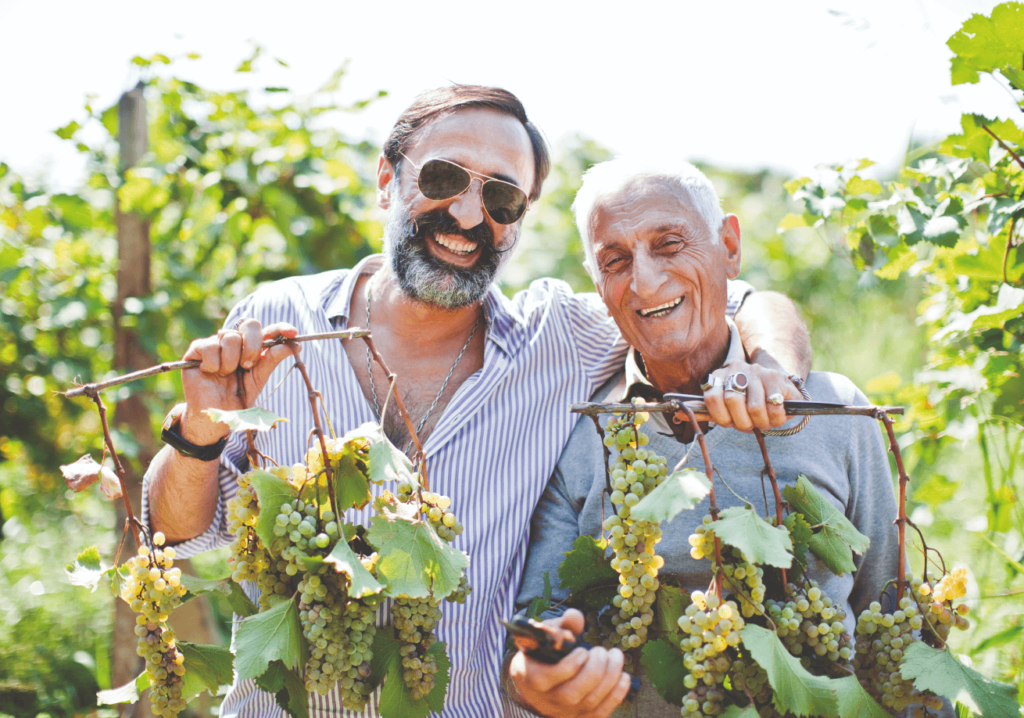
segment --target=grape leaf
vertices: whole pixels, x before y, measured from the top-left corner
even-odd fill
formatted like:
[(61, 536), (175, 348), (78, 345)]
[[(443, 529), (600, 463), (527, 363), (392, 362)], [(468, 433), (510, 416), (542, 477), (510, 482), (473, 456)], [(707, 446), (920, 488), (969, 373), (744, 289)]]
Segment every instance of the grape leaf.
[(685, 612), (686, 607), (691, 603), (689, 591), (667, 584), (663, 578), (656, 594), (655, 609), (655, 620), (657, 624), (656, 628), (664, 637), (677, 645), (683, 637), (678, 625), (678, 620)]
[(839, 718), (890, 718), (891, 714), (876, 702), (861, 685), (856, 676), (851, 675), (839, 679), (833, 680), (831, 686), (836, 689)]
[(788, 530), (784, 527), (774, 527), (756, 513), (749, 504), (745, 506), (736, 506), (723, 510), (719, 515), (719, 519), (712, 524), (716, 536), (724, 543), (738, 548), (749, 563), (756, 565), (769, 565), (788, 569), (792, 563), (791, 553), (793, 546)]
[(413, 699), (403, 678), (402, 656), (395, 651), (390, 653), (383, 687), (380, 695), (379, 708), (382, 718), (425, 718), (432, 712), (441, 713), (444, 707), (444, 701), (449, 681), (451, 663), (447, 656), (444, 643), (436, 642), (426, 653), (435, 657), (439, 669), (435, 676), (435, 686), (428, 695), (421, 699)]
[(213, 695), (217, 695), (220, 686), (233, 684), (233, 656), (228, 648), (219, 646), (197, 644), (179, 641), (175, 644), (184, 655), (186, 671), (183, 681), (182, 696), (186, 703), (206, 689)]
[(258, 607), (245, 595), (240, 586), (229, 578), (214, 580), (204, 579), (188, 574), (182, 574), (181, 582), (189, 592), (182, 599), (183, 603), (196, 596), (209, 593), (218, 593), (226, 598), (234, 613), (244, 617), (258, 613)]
[(631, 508), (630, 513), (631, 518), (657, 522), (669, 522), (682, 511), (693, 509), (710, 493), (710, 484), (703, 474), (691, 469), (673, 472), (663, 482)]
[(565, 553), (565, 557), (558, 569), (560, 588), (570, 590), (569, 604), (582, 610), (598, 610), (610, 604), (619, 587), (619, 576), (611, 567), (605, 556), (607, 541), (603, 539), (599, 540), (589, 536), (580, 536), (574, 541), (572, 550)]
[(375, 687), (380, 685), (386, 675), (393, 656), (397, 655), (402, 644), (394, 634), (394, 627), (389, 625), (377, 628), (373, 639), (370, 663), (370, 675), (368, 679), (368, 684)]
[(929, 690), (954, 702), (959, 702), (986, 718), (1020, 718), (1019, 707), (1014, 686), (994, 681), (966, 666), (947, 650), (935, 649), (921, 642), (915, 642), (906, 649), (900, 671), (904, 677), (914, 679), (914, 687), (918, 690)]
[(947, 45), (955, 54), (952, 70), (952, 84), (975, 83), (979, 80), (978, 72), (991, 72), (1006, 66), (1015, 67), (1019, 66), (1024, 55), (1024, 6), (1020, 3), (1004, 3), (995, 7), (989, 17), (979, 14), (972, 15), (948, 41)]
[(379, 424), (375, 422), (368, 422), (347, 433), (342, 439), (346, 441), (350, 438), (363, 437), (370, 441), (369, 461), (369, 481), (379, 484), (386, 480), (406, 480), (412, 482), (413, 467), (406, 455), (397, 448), (388, 440)]
[(119, 687), (97, 692), (96, 697), (98, 705), (112, 705), (120, 703), (134, 703), (138, 701), (141, 692), (150, 687), (150, 679), (147, 672), (144, 669), (141, 674), (132, 681)]
[(788, 652), (774, 632), (756, 625), (748, 623), (740, 632), (743, 643), (755, 661), (767, 672), (769, 681), (774, 692), (773, 701), (776, 708), (782, 713), (788, 712), (800, 716), (818, 715), (833, 716), (837, 714), (837, 699), (828, 679), (811, 675), (801, 664), (799, 660)]
[(113, 470), (98, 463), (87, 453), (71, 464), (59, 466), (67, 486), (77, 492), (81, 492), (97, 481), (101, 479), (101, 490), (108, 499), (114, 500), (122, 497), (120, 481)]
[(288, 670), (280, 660), (275, 660), (270, 662), (266, 671), (255, 679), (256, 686), (261, 690), (268, 693), (276, 693), (284, 688), (284, 674)]
[(641, 662), (648, 678), (660, 696), (668, 702), (678, 706), (682, 706), (684, 696), (688, 691), (680, 678), (689, 672), (683, 661), (683, 655), (667, 641), (663, 639), (646, 642), (642, 650)]
[(302, 634), (296, 600), (292, 599), (282, 602), (267, 611), (243, 619), (237, 631), (235, 651), (236, 657), (235, 667), (240, 680), (257, 677), (264, 672), (271, 661), (279, 659), (289, 668), (306, 665), (308, 645)]
[(756, 709), (752, 704), (749, 704), (744, 707), (734, 706), (726, 706), (722, 714), (722, 718), (760, 718), (759, 714)]
[(552, 588), (550, 580), (550, 572), (545, 571), (543, 575), (544, 587), (544, 591), (542, 596), (534, 597), (531, 601), (526, 610), (526, 617), (536, 619), (543, 613), (551, 608), (551, 598)]
[(208, 409), (203, 411), (214, 423), (224, 423), (233, 431), (268, 431), (273, 428), (277, 422), (285, 422), (289, 420), (258, 407), (253, 407), (245, 410), (230, 410)]
[(818, 532), (813, 534), (808, 543), (811, 552), (818, 556), (827, 567), (834, 573), (839, 576), (849, 573), (853, 573), (856, 567), (853, 561), (851, 549), (830, 527), (824, 527)]
[(469, 564), (469, 557), (440, 538), (429, 523), (397, 516), (390, 518), (374, 516), (365, 538), (379, 553), (377, 572), (378, 578), (388, 584), (389, 595), (416, 598), (425, 598), (431, 595), (437, 599), (444, 598), (457, 588), (462, 573)]
[(127, 581), (128, 570), (126, 564), (118, 567), (112, 567), (102, 574), (108, 579), (109, 584), (109, 588), (113, 596), (120, 597), (122, 591)]
[(810, 525), (818, 528), (808, 543), (810, 550), (821, 558), (832, 571), (840, 575), (854, 570), (851, 551), (862, 555), (870, 545), (870, 540), (856, 529), (851, 522), (814, 487), (804, 474), (798, 476), (796, 486), (786, 486), (782, 492), (794, 511), (801, 513)]
[(256, 533), (265, 546), (270, 546), (276, 537), (273, 532), (274, 525), (281, 506), (296, 499), (298, 495), (296, 490), (285, 480), (263, 470), (256, 470), (251, 473), (250, 477), (251, 485), (255, 490), (260, 508), (260, 512), (256, 525)]
[(335, 513), (339, 515), (351, 507), (362, 508), (370, 501), (371, 497), (368, 478), (363, 468), (364, 463), (356, 454), (356, 447), (351, 443), (346, 443), (342, 452), (338, 459), (331, 462), (334, 473), (334, 490), (335, 494), (333, 502)]
[(800, 568), (806, 569), (807, 565), (807, 558), (806, 554), (809, 548), (809, 542), (813, 535), (810, 525), (806, 520), (803, 515), (797, 512), (792, 512), (786, 518), (783, 523), (789, 531), (791, 539), (793, 543), (793, 556), (796, 563)]
[(65, 566), (69, 581), (73, 585), (86, 587), (94, 592), (102, 576), (106, 573), (107, 569), (103, 569), (99, 552), (97, 546), (91, 546), (79, 553), (74, 563)]
[(358, 557), (346, 542), (339, 540), (330, 554), (323, 561), (333, 566), (335, 571), (347, 575), (349, 579), (348, 593), (350, 597), (357, 598), (380, 593), (384, 588), (363, 565)]
[(270, 662), (266, 671), (255, 679), (257, 687), (266, 692), (274, 694), (277, 704), (293, 718), (309, 718), (308, 709), (308, 693), (302, 680), (296, 672), (286, 668), (283, 662), (278, 659)]

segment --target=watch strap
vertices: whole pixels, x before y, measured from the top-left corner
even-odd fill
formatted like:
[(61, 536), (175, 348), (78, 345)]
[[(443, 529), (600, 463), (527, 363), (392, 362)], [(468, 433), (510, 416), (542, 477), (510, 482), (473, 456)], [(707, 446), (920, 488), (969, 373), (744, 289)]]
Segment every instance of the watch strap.
[(161, 433), (162, 441), (172, 447), (179, 453), (185, 456), (207, 462), (217, 460), (220, 456), (227, 443), (228, 437), (224, 437), (212, 444), (202, 446), (191, 443), (182, 436), (180, 430), (181, 417), (186, 409), (186, 404), (182, 403), (177, 405), (171, 409), (164, 421)]

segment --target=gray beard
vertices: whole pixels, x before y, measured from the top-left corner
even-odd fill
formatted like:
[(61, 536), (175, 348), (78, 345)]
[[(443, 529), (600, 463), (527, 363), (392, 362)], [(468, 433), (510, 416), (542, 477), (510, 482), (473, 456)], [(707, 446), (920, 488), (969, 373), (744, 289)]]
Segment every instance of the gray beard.
[[(470, 268), (454, 267), (433, 256), (427, 247), (425, 234), (407, 214), (394, 220), (390, 217), (384, 228), (384, 246), (394, 274), (403, 293), (415, 300), (445, 310), (455, 310), (477, 303), (483, 299), (492, 283), (497, 280), (510, 252), (498, 252), (486, 241), (479, 241), (481, 254), (475, 266)], [(518, 240), (518, 227), (512, 245)]]

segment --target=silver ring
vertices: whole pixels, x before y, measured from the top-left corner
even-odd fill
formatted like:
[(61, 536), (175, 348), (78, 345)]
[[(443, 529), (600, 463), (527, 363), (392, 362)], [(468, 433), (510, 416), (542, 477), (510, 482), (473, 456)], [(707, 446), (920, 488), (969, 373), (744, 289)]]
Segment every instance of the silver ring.
[(724, 382), (718, 377), (713, 375), (708, 377), (707, 381), (701, 384), (700, 387), (703, 392), (706, 392), (719, 386)]
[(743, 372), (739, 372), (731, 375), (725, 380), (725, 391), (730, 391), (741, 394), (745, 394), (749, 383), (747, 376)]
[(236, 321), (230, 329), (234, 331), (239, 331), (241, 325), (245, 322), (252, 318), (249, 317), (243, 317)]
[(778, 406), (784, 404), (784, 396), (780, 393), (773, 393), (767, 397), (767, 401), (772, 404)]

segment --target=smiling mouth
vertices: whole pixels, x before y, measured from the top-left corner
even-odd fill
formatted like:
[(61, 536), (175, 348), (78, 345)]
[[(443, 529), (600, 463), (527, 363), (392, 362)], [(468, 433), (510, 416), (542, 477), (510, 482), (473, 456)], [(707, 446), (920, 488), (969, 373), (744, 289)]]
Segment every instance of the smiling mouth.
[(674, 308), (681, 304), (683, 300), (682, 296), (658, 306), (646, 309), (637, 310), (637, 314), (644, 318), (656, 318), (664, 316), (671, 312)]
[(478, 248), (478, 244), (455, 237), (435, 234), (432, 238), (435, 242), (454, 254), (461, 256), (467, 256), (474, 253)]

